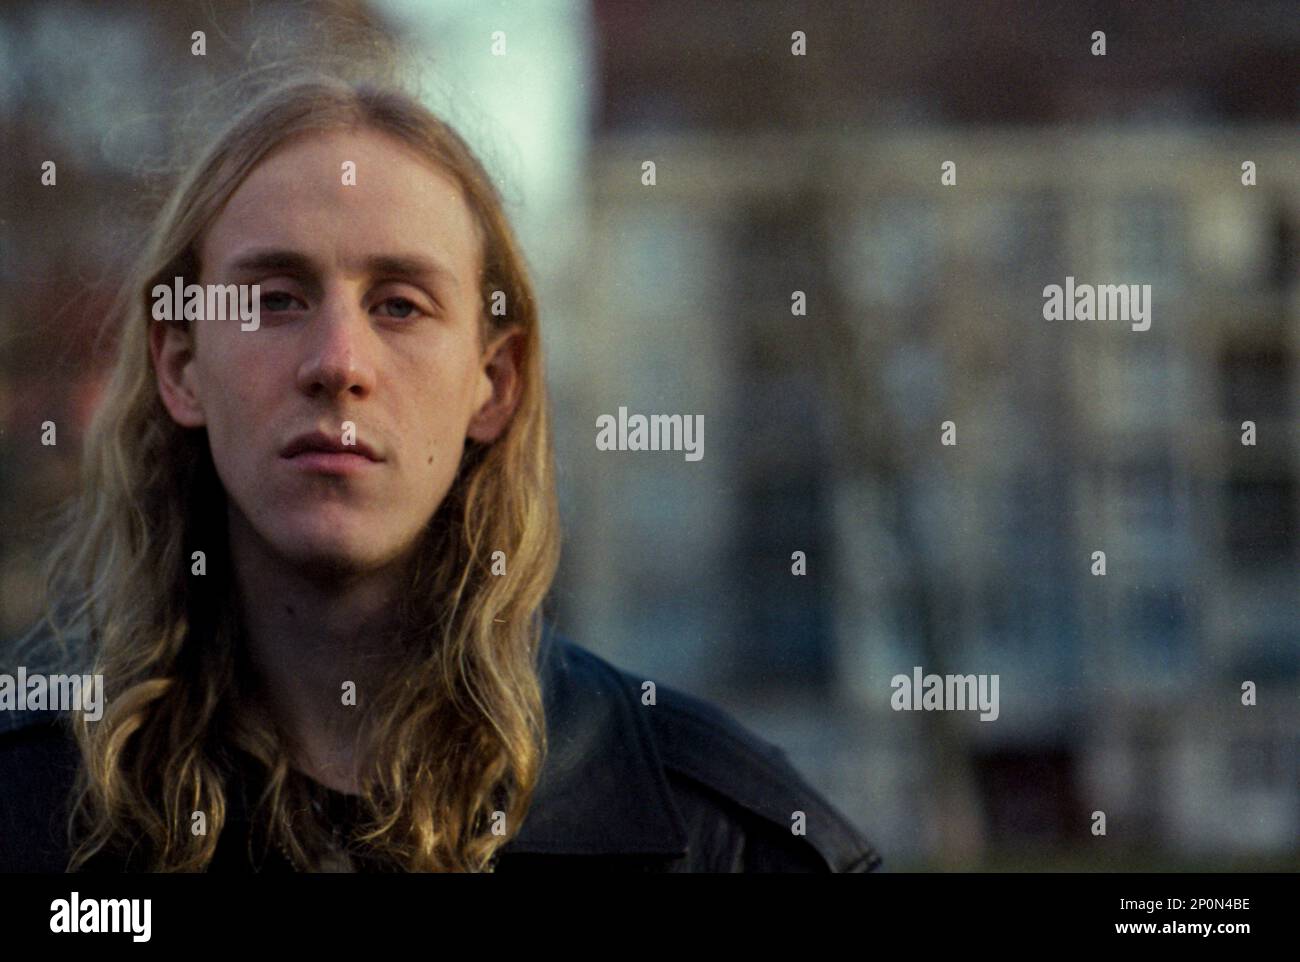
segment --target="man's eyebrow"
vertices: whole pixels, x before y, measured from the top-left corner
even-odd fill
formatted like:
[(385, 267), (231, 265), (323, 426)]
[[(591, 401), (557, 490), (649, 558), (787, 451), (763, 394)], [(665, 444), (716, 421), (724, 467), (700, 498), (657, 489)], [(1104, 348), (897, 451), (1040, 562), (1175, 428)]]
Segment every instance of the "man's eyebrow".
[(290, 250), (255, 250), (240, 256), (229, 264), (229, 270), (236, 271), (282, 270), (294, 273), (311, 273), (315, 267), (314, 262), (306, 256)]
[[(366, 259), (365, 268), (369, 273), (414, 278), (440, 278), (455, 287), (459, 286), (455, 273), (438, 262), (416, 255), (375, 255)], [(317, 272), (316, 263), (309, 257), (293, 250), (268, 249), (252, 251), (237, 258), (228, 266), (231, 271), (249, 272), (268, 270), (279, 270), (297, 274), (312, 274)]]
[(459, 287), (458, 281), (453, 271), (439, 263), (419, 256), (407, 255), (379, 255), (367, 259), (366, 266), (371, 273), (418, 278), (440, 278), (455, 287)]

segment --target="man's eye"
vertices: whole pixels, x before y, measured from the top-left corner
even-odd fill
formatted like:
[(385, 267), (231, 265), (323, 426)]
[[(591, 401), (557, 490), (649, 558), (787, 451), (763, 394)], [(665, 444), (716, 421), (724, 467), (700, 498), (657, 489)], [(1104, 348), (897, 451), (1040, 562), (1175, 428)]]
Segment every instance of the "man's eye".
[(297, 299), (285, 292), (276, 291), (263, 294), (261, 298), (261, 302), (262, 308), (273, 312), (280, 311), (289, 310)]
[(420, 311), (413, 302), (408, 299), (400, 297), (391, 297), (381, 302), (381, 306), (388, 306), (390, 309), (388, 316), (399, 318), (407, 318)]

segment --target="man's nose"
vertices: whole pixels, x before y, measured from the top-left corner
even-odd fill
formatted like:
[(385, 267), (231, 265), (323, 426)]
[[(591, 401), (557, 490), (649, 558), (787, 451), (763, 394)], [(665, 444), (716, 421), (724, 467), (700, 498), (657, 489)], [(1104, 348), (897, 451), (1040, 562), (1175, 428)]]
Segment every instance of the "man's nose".
[(373, 333), (366, 311), (351, 297), (341, 292), (329, 292), (305, 327), (305, 358), (299, 370), (299, 388), (310, 395), (323, 394), (331, 398), (348, 392), (362, 397), (370, 392), (374, 381), (372, 349)]

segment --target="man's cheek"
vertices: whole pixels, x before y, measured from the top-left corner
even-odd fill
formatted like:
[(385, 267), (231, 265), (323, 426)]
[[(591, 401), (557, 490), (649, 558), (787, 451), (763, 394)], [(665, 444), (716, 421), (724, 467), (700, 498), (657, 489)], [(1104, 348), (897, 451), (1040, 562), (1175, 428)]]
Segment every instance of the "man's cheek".
[(237, 478), (242, 478), (249, 473), (248, 463), (256, 448), (255, 427), (227, 404), (218, 404), (211, 407), (208, 418), (208, 433), (213, 459), (222, 469), (222, 473)]

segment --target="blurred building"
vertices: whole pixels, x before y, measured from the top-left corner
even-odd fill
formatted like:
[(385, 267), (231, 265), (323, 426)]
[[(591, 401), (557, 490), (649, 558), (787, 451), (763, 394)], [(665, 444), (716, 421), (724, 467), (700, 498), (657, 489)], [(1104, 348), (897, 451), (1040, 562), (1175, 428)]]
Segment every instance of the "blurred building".
[[(874, 7), (889, 32), (846, 29), (847, 8), (821, 6), (745, 21), (724, 4), (701, 11), (671, 4), (674, 31), (652, 29), (656, 18), (614, 3), (597, 5), (605, 73), (593, 169), (586, 393), (567, 426), (580, 516), (569, 528), (566, 608), (584, 638), (647, 675), (715, 695), (777, 741), (899, 860), (1009, 860), (1049, 851), (1089, 861), (1266, 855), (1293, 858), (1300, 833), (1300, 626), (1296, 239), (1300, 216), (1294, 29), (1259, 7), (1218, 35), (1208, 7), (1185, 7), (1186, 38), (1129, 8), (1044, 19), (1024, 4), (1003, 4), (1015, 32), (920, 5), (910, 13)], [(889, 711), (890, 677), (918, 665), (933, 673), (999, 673), (1003, 714), (995, 724), (953, 714)], [(706, 458), (592, 451), (595, 417), (618, 410), (705, 415)], [(1152, 284), (1151, 330), (1120, 322), (1043, 320), (1044, 286), (1077, 282)], [(1092, 28), (1108, 26), (1112, 58), (1102, 71), (1086, 49)], [(1091, 845), (1092, 812), (1107, 813), (1108, 839)], [(793, 29), (806, 31), (810, 56), (790, 56)], [(1260, 706), (1241, 706), (1241, 684), (1258, 685)], [(791, 575), (793, 551), (808, 553), (808, 576)], [(940, 423), (952, 420), (959, 443), (940, 446)], [(940, 184), (941, 163), (956, 163), (957, 186)], [(1243, 160), (1268, 175), (1243, 186)], [(1106, 576), (1092, 575), (1093, 551), (1106, 552)], [(1256, 422), (1257, 444), (1240, 443), (1246, 420)], [(656, 163), (656, 185), (642, 184), (643, 162)], [(807, 316), (791, 313), (797, 291), (807, 295)], [(871, 41), (869, 61), (847, 52)]]

